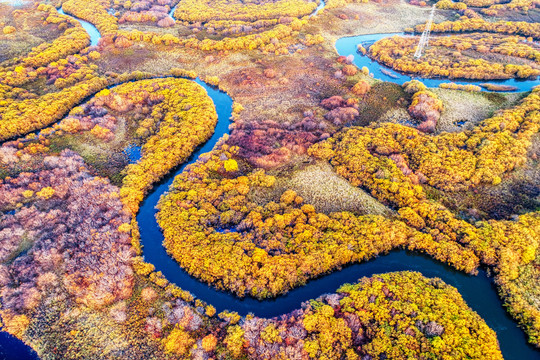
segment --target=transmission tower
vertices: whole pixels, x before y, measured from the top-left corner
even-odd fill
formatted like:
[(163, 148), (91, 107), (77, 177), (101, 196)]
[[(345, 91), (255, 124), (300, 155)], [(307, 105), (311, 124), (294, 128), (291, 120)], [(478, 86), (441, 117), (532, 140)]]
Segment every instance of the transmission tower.
[(435, 5), (433, 5), (429, 18), (427, 22), (424, 30), (421, 36), (414, 55), (415, 58), (420, 58), (425, 47), (428, 45), (429, 39), (430, 34), (433, 21), (435, 9)]

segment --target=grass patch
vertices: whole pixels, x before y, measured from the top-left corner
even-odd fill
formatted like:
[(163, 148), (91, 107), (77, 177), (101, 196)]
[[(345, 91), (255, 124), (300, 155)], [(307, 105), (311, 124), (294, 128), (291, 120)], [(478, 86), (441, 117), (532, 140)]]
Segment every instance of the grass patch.
[[(359, 110), (360, 114), (359, 120), (353, 125), (366, 125), (377, 120), (381, 117), (388, 111), (392, 109), (405, 108), (410, 101), (410, 95), (403, 91), (403, 88), (399, 85), (388, 82), (378, 82), (373, 85), (371, 89), (360, 104)], [(398, 102), (401, 98), (406, 99), (403, 103), (405, 105), (399, 105)]]
[(284, 178), (279, 180), (283, 188), (292, 189), (308, 203), (313, 205), (317, 211), (329, 214), (329, 213), (341, 211), (349, 211), (359, 215), (390, 215), (392, 211), (367, 193), (359, 188), (354, 186), (337, 174), (329, 164), (325, 162), (319, 162), (309, 165), (301, 169), (295, 170), (289, 178)]

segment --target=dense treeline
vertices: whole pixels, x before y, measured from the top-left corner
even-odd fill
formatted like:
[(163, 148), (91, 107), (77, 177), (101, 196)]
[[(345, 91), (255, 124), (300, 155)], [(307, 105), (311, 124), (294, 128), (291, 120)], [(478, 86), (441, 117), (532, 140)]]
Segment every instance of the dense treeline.
[(41, 343), (40, 356), (50, 354), (67, 359), (83, 357), (105, 359), (140, 358), (141, 354), (157, 359), (170, 359), (161, 343), (173, 327), (181, 327), (189, 338), (203, 337), (220, 328), (208, 322), (215, 313), (215, 308), (193, 300), (191, 295), (170, 284), (148, 264), (137, 257), (131, 243), (131, 216), (121, 202), (118, 188), (109, 184), (108, 180), (92, 175), (80, 156), (69, 150), (53, 156), (47, 148), (36, 153), (27, 148), (19, 151), (18, 142), (10, 142), (0, 147), (0, 170), (11, 175), (0, 180), (0, 241), (3, 249), (0, 253), (0, 312), (5, 330), (21, 338)]
[(151, 117), (144, 120), (137, 131), (138, 136), (147, 137), (142, 148), (142, 158), (135, 164), (129, 165), (120, 193), (123, 202), (133, 215), (137, 213), (139, 205), (147, 191), (160, 179), (176, 166), (185, 161), (197, 146), (205, 142), (211, 135), (217, 122), (217, 117), (213, 103), (202, 87), (189, 80), (183, 79), (168, 78), (142, 81), (123, 85), (121, 92), (144, 91), (151, 93), (155, 100), (160, 98), (161, 102), (152, 109)]
[(483, 0), (466, 0), (465, 2), (468, 6), (479, 7), (483, 8), (479, 11), (482, 13), (489, 16), (499, 16), (503, 14), (507, 11), (514, 11), (526, 14), (528, 14), (529, 10), (534, 10), (538, 6), (538, 2), (535, 0), (517, 0), (505, 1)]
[(2, 317), (9, 329), (11, 320), (26, 316), (34, 311), (42, 299), (51, 295), (61, 297), (66, 290), (76, 301), (91, 307), (102, 307), (132, 295), (133, 275), (130, 260), (132, 253), (129, 235), (123, 229), (131, 219), (123, 209), (116, 189), (105, 179), (90, 175), (81, 157), (68, 150), (57, 156), (35, 155), (35, 161), (29, 161), (29, 155), (19, 156), (16, 148), (4, 145), (0, 150), (0, 165), (9, 171), (22, 167), (34, 167), (32, 172), (21, 172), (17, 176), (0, 181), (0, 208), (2, 212), (0, 238), (2, 249), (0, 257), (0, 286), (2, 290)]
[(529, 10), (533, 10), (538, 6), (538, 2), (534, 0), (513, 0), (509, 1), (493, 0), (462, 0), (464, 1), (455, 3), (450, 0), (441, 0), (437, 2), (437, 7), (445, 9), (452, 8), (458, 10), (463, 10), (468, 7), (479, 8), (481, 13), (490, 16), (497, 16), (504, 15), (504, 12), (509, 11), (514, 11), (528, 14)]
[[(517, 268), (510, 265), (505, 266), (496, 278), (496, 282), (499, 286), (499, 292), (507, 306), (506, 308), (515, 319), (519, 319), (521, 325), (527, 334), (530, 342), (540, 348), (540, 308), (538, 305), (537, 300), (540, 295), (540, 290), (538, 286), (538, 280), (540, 277), (540, 250), (537, 248), (534, 260), (526, 264), (522, 264)], [(531, 226), (539, 227), (540, 221), (537, 214), (536, 218), (531, 222)], [(515, 262), (516, 260), (510, 257), (503, 259), (508, 262)], [(537, 228), (536, 233), (540, 232)]]
[[(369, 48), (369, 56), (386, 65), (402, 72), (418, 74), (428, 77), (440, 77), (478, 79), (507, 79), (512, 78), (533, 79), (540, 75), (540, 47), (520, 36), (508, 36), (497, 34), (476, 33), (471, 34), (436, 37), (430, 39), (430, 45), (421, 58), (414, 58), (418, 38), (397, 36), (381, 39)], [(504, 55), (502, 59), (497, 59), (497, 54)]]
[(109, 1), (105, 0), (68, 0), (62, 3), (62, 8), (65, 12), (87, 21), (96, 26), (102, 36), (105, 36), (109, 34), (114, 34), (118, 28), (117, 22), (118, 22), (116, 17), (108, 13)]
[(470, 84), (465, 84), (447, 83), (443, 83), (438, 86), (443, 89), (459, 90), (471, 92), (479, 92), (483, 89), (479, 86), (478, 86)]
[(68, 55), (76, 53), (89, 45), (89, 36), (78, 22), (64, 15), (58, 14), (54, 7), (40, 4), (37, 10), (48, 12), (45, 22), (58, 24), (61, 27), (63, 23), (67, 28), (63, 35), (56, 39), (51, 44), (41, 44), (21, 60), (21, 66), (26, 67), (32, 67), (36, 68), (47, 64), (53, 61), (63, 58)]
[(423, 278), (419, 273), (401, 272), (384, 274), (362, 279), (357, 283), (344, 285), (335, 294), (327, 295), (303, 304), (302, 308), (276, 319), (265, 319), (248, 316), (242, 324), (229, 327), (225, 341), (226, 347), (235, 358), (264, 359), (375, 359), (403, 359), (416, 358), (443, 359), (502, 359), (495, 334), (476, 313), (470, 310), (457, 291), (440, 280)]
[[(362, 347), (374, 358), (385, 356), (396, 359), (420, 356), (427, 353), (434, 358), (462, 358), (479, 359), (483, 358), (502, 359), (494, 332), (489, 328), (478, 315), (469, 309), (457, 291), (444, 283), (439, 279), (426, 279), (418, 273), (405, 272), (385, 274), (368, 279), (362, 279), (358, 284), (343, 287), (337, 291), (344, 296), (340, 303), (341, 311), (354, 315), (345, 319), (354, 323), (355, 317), (363, 324), (371, 318), (378, 319), (377, 330), (371, 332), (368, 326), (363, 332), (365, 337), (373, 336), (370, 342)], [(387, 325), (394, 328), (388, 336)], [(408, 336), (401, 336), (400, 330)], [(360, 335), (358, 330), (356, 337)]]
[(275, 296), (304, 283), (311, 278), (338, 268), (343, 265), (364, 260), (397, 247), (404, 247), (424, 251), (465, 271), (474, 272), (479, 260), (473, 252), (440, 234), (427, 234), (417, 231), (400, 221), (389, 220), (381, 216), (359, 216), (346, 212), (339, 212), (328, 215), (317, 213), (312, 205), (306, 204), (293, 190), (283, 191), (277, 200), (261, 205), (255, 199), (257, 193), (271, 191), (276, 179), (260, 170), (243, 174), (236, 159), (237, 149), (223, 145), (220, 151), (215, 151), (176, 178), (169, 194), (161, 199), (159, 205), (158, 222), (164, 232), (166, 249), (191, 274), (222, 289), (231, 291), (241, 296), (248, 294), (260, 298)]
[[(301, 42), (308, 46), (320, 43), (323, 38), (309, 34), (305, 39), (290, 39), (307, 21), (307, 15), (313, 12), (317, 5), (315, 2), (300, 0), (263, 1), (246, 5), (240, 2), (234, 4), (214, 1), (200, 2), (180, 2), (177, 8), (175, 17), (192, 32), (192, 36), (176, 36), (171, 33), (162, 33), (129, 29), (118, 30), (118, 23), (135, 22), (151, 22), (161, 27), (170, 27), (175, 25), (175, 20), (168, 15), (173, 3), (169, 0), (130, 2), (132, 1), (116, 2), (112, 8), (120, 11), (116, 13), (119, 19), (107, 11), (109, 4), (100, 0), (95, 0), (82, 4), (77, 0), (70, 0), (63, 3), (63, 9), (68, 13), (90, 22), (96, 26), (103, 37), (100, 41), (102, 45), (114, 44), (115, 47), (124, 48), (132, 46), (134, 41), (143, 41), (158, 45), (175, 45), (207, 51), (229, 51), (261, 49), (264, 53), (288, 54), (290, 44)], [(202, 31), (206, 34), (202, 36), (193, 36)]]
[(258, 0), (246, 2), (238, 1), (208, 0), (203, 1), (193, 0), (180, 1), (174, 13), (175, 18), (182, 21), (195, 22), (206, 22), (212, 20), (238, 20), (252, 22), (265, 19), (273, 19), (281, 17), (301, 17), (307, 15), (314, 11), (317, 6), (316, 2), (301, 0), (280, 0), (276, 1)]
[[(473, 250), (483, 263), (493, 266), (500, 277), (502, 289), (513, 289), (508, 282), (519, 276), (519, 268), (534, 260), (540, 237), (538, 215), (534, 213), (521, 216), (514, 221), (491, 221), (478, 222), (473, 225), (455, 216), (443, 206), (428, 199), (421, 184), (427, 184), (444, 191), (456, 191), (462, 189), (472, 189), (483, 184), (498, 185), (504, 174), (522, 165), (531, 142), (531, 137), (538, 132), (540, 121), (538, 114), (540, 89), (536, 89), (517, 106), (501, 112), (479, 124), (474, 130), (457, 133), (446, 133), (433, 137), (422, 135), (413, 129), (395, 124), (385, 124), (372, 128), (352, 128), (312, 147), (309, 152), (318, 157), (331, 161), (338, 173), (348, 179), (353, 185), (365, 187), (380, 201), (398, 208), (401, 218), (410, 226), (461, 244), (468, 250)], [(537, 342), (538, 321), (540, 309), (528, 306), (524, 316), (519, 319), (531, 334), (531, 340)]]
[[(336, 139), (317, 144), (310, 151), (315, 155), (328, 159), (336, 163), (358, 161), (367, 156), (371, 161), (386, 162), (384, 158), (394, 154), (400, 154), (415, 173), (422, 173), (417, 180), (414, 176), (409, 180), (412, 185), (424, 182), (443, 190), (455, 191), (484, 183), (499, 183), (503, 174), (514, 169), (524, 163), (527, 150), (531, 142), (531, 137), (539, 130), (540, 121), (537, 114), (540, 89), (534, 89), (520, 104), (510, 109), (504, 110), (492, 117), (483, 121), (474, 130), (458, 133), (445, 133), (435, 137), (425, 136), (413, 129), (394, 124), (383, 124), (375, 128), (355, 128), (336, 135)], [(363, 173), (377, 169), (366, 169), (361, 173), (349, 168), (350, 174), (356, 184), (366, 185), (371, 181), (362, 177)], [(396, 168), (388, 170), (404, 179), (412, 173), (402, 172), (401, 165), (394, 162), (383, 167)], [(403, 202), (398, 198), (390, 201), (407, 205), (405, 198)], [(346, 147), (355, 144), (348, 152), (344, 152)]]
[(6, 140), (18, 135), (23, 135), (30, 132), (51, 124), (61, 118), (75, 105), (79, 103), (87, 97), (106, 87), (109, 82), (104, 78), (97, 77), (80, 82), (70, 87), (63, 88), (61, 91), (46, 94), (38, 98), (24, 99), (11, 99), (0, 101), (0, 140)]
[(30, 82), (37, 80), (44, 67), (52, 62), (64, 59), (68, 56), (79, 52), (85, 48), (90, 44), (90, 40), (89, 36), (79, 23), (67, 16), (59, 14), (54, 7), (50, 5), (40, 4), (34, 11), (39, 15), (45, 25), (53, 24), (64, 33), (49, 43), (43, 43), (34, 48), (27, 54), (8, 67), (0, 67), (0, 82), (10, 86), (21, 86)]
[[(446, 21), (436, 24), (432, 24), (431, 31), (436, 33), (463, 32), (476, 32), (480, 31), (485, 32), (500, 33), (510, 35), (519, 35), (536, 39), (540, 39), (540, 23), (519, 21), (504, 21), (490, 22), (480, 18), (471, 18), (473, 19), (468, 19), (453, 21)], [(415, 29), (416, 31), (421, 33), (426, 25), (418, 25)]]
[[(134, 344), (139, 350), (150, 351), (144, 340), (146, 336), (161, 342), (166, 353), (177, 356), (199, 357), (222, 356), (271, 359), (282, 354), (294, 359), (386, 354), (390, 356), (412, 355), (428, 350), (439, 356), (459, 357), (464, 354), (474, 359), (488, 353), (492, 359), (500, 357), (494, 334), (475, 313), (468, 309), (456, 290), (436, 280), (428, 280), (415, 273), (389, 274), (363, 280), (357, 285), (343, 287), (339, 293), (305, 305), (300, 309), (279, 319), (270, 320), (250, 317), (238, 325), (239, 316), (223, 312), (221, 323), (208, 322), (215, 313), (212, 307), (197, 302), (191, 304), (166, 294), (178, 292), (165, 281), (155, 278), (156, 285), (145, 283), (133, 289), (133, 276), (129, 265), (133, 255), (129, 247), (129, 215), (121, 210), (118, 193), (104, 180), (81, 174), (85, 167), (80, 158), (71, 152), (65, 152), (59, 157), (50, 156), (34, 163), (49, 169), (30, 175), (22, 174), (3, 183), (4, 198), (3, 212), (15, 204), (16, 212), (1, 220), (25, 220), (24, 229), (33, 229), (27, 222), (37, 225), (36, 230), (43, 234), (48, 231), (36, 213), (26, 214), (24, 209), (35, 202), (38, 209), (66, 209), (62, 216), (56, 213), (54, 231), (64, 233), (74, 225), (71, 241), (78, 244), (86, 238), (85, 246), (73, 248), (71, 254), (76, 261), (85, 261), (83, 266), (76, 262), (68, 265), (78, 272), (68, 275), (64, 287), (83, 305), (108, 309), (99, 320), (99, 328), (106, 330), (118, 340), (112, 343), (109, 337), (89, 336), (85, 328), (89, 322), (87, 310), (78, 307), (70, 316), (78, 322), (63, 323), (61, 335), (64, 341), (78, 346), (61, 347), (54, 352), (68, 358), (82, 354), (113, 358), (121, 351), (125, 355)], [(34, 313), (46, 299), (59, 299), (64, 289), (62, 280), (66, 277), (55, 262), (43, 262), (49, 257), (41, 250), (39, 264), (50, 271), (37, 271), (37, 279), (25, 283), (15, 293), (10, 286), (3, 290), (3, 319), (8, 330), (22, 337), (27, 328), (38, 326)], [(9, 258), (15, 254), (17, 260), (7, 269), (9, 276), (1, 279), (20, 279), (21, 273), (36, 270), (33, 262), (23, 261), (19, 252), (24, 249), (5, 247)], [(28, 165), (28, 158), (20, 158), (15, 147), (9, 145), (2, 148), (2, 165), (12, 167), (23, 162)], [(220, 157), (223, 167), (218, 173), (233, 173), (239, 170), (237, 161)], [(72, 208), (64, 206), (58, 199), (88, 211), (78, 215), (84, 226), (72, 219)], [(110, 260), (111, 250), (105, 247), (110, 245), (127, 267), (119, 269), (117, 258), (110, 266), (103, 260)], [(390, 334), (382, 331), (390, 320), (399, 324)], [(284, 202), (300, 202), (293, 193), (287, 192), (283, 197)], [(66, 248), (63, 242), (48, 241), (52, 254), (58, 245)], [(84, 185), (82, 192), (72, 183), (65, 184), (66, 178)], [(86, 228), (97, 224), (106, 224), (96, 232)], [(35, 233), (21, 235), (33, 242)], [(441, 305), (435, 310), (430, 304), (435, 301)], [(24, 256), (33, 256), (37, 262), (36, 251)], [(259, 174), (261, 181), (272, 181)], [(65, 176), (64, 171), (73, 172), (73, 176)], [(9, 234), (20, 234), (10, 229)], [(111, 269), (103, 274), (103, 268)], [(117, 246), (124, 243), (123, 250)]]
[[(316, 7), (316, 3), (302, 0), (281, 0), (276, 2), (267, 2), (244, 4), (239, 2), (234, 4), (214, 1), (200, 2), (180, 2), (176, 10), (175, 18), (185, 26), (195, 35), (202, 31), (206, 34), (202, 37), (198, 36), (179, 37), (169, 33), (142, 32), (137, 30), (119, 30), (113, 36), (103, 39), (104, 43), (112, 42), (118, 47), (130, 47), (133, 41), (143, 41), (158, 45), (175, 45), (207, 51), (230, 51), (259, 49), (266, 53), (289, 54), (289, 45), (300, 42), (308, 46), (320, 43), (322, 37), (309, 35), (304, 39), (291, 39), (307, 22), (306, 15), (312, 12)], [(157, 21), (158, 26), (166, 27), (174, 25), (174, 21), (163, 12), (153, 14), (158, 10), (166, 10), (167, 6), (138, 2), (133, 4), (127, 4), (130, 9), (137, 5), (136, 12), (130, 10), (122, 15), (119, 22), (134, 21)]]
[(267, 52), (273, 52), (277, 54), (289, 54), (288, 42), (284, 42), (296, 31), (299, 30), (306, 21), (295, 19), (289, 25), (279, 24), (272, 28), (256, 34), (251, 34), (238, 37), (226, 37), (220, 40), (215, 40), (207, 38), (200, 41), (197, 37), (184, 38), (180, 38), (170, 34), (163, 34), (147, 32), (143, 32), (136, 30), (127, 31), (123, 30), (118, 31), (114, 39), (115, 45), (119, 38), (131, 41), (142, 41), (151, 43), (155, 45), (164, 45), (168, 46), (177, 45), (207, 51), (231, 51), (260, 49)]

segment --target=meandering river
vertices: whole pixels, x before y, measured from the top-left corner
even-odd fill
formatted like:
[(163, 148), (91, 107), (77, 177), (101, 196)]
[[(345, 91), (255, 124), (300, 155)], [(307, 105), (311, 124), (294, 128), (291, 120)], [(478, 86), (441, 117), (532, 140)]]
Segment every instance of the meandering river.
[(101, 36), (97, 28), (92, 24), (88, 22), (69, 14), (66, 14), (62, 8), (57, 9), (57, 12), (63, 15), (69, 16), (78, 21), (85, 30), (86, 30), (90, 37), (91, 46), (96, 46)]
[(181, 173), (187, 165), (196, 162), (200, 155), (211, 150), (220, 138), (228, 132), (229, 120), (231, 113), (232, 99), (226, 94), (197, 80), (196, 81), (207, 90), (209, 96), (213, 99), (218, 115), (218, 122), (212, 138), (195, 152), (188, 161), (159, 183), (144, 200), (137, 216), (145, 260), (155, 265), (157, 271), (161, 271), (167, 279), (202, 300), (216, 307), (218, 312), (226, 309), (236, 311), (242, 315), (252, 313), (261, 317), (272, 317), (281, 315), (300, 307), (303, 302), (326, 293), (334, 293), (342, 284), (355, 282), (362, 277), (380, 273), (409, 270), (418, 271), (429, 277), (439, 277), (449, 284), (457, 288), (469, 306), (479, 314), (496, 333), (505, 359), (540, 359), (540, 353), (527, 343), (525, 334), (509, 316), (503, 307), (492, 280), (482, 270), (478, 276), (470, 276), (425, 256), (404, 251), (394, 251), (389, 254), (364, 263), (353, 265), (311, 281), (304, 286), (294, 289), (287, 294), (274, 299), (261, 301), (249, 297), (241, 299), (229, 293), (217, 290), (191, 276), (180, 267), (177, 262), (168, 255), (162, 244), (164, 239), (155, 217), (157, 211), (156, 206), (161, 196), (169, 190), (175, 176)]
[(485, 83), (510, 86), (515, 87), (517, 91), (529, 91), (534, 87), (540, 84), (540, 79), (528, 80), (518, 80), (514, 79), (500, 80), (478, 80), (458, 79), (436, 78), (424, 78), (395, 71), (390, 68), (380, 64), (374, 60), (370, 59), (367, 55), (363, 55), (357, 51), (358, 44), (362, 44), (366, 49), (375, 42), (386, 37), (399, 36), (411, 36), (404, 33), (387, 33), (383, 34), (370, 34), (339, 38), (336, 42), (335, 47), (339, 55), (345, 56), (354, 55), (353, 63), (360, 68), (366, 66), (376, 79), (396, 83), (401, 85), (406, 82), (415, 79), (422, 81), (428, 87), (438, 87), (440, 84), (453, 82), (457, 84), (464, 84), (479, 85)]
[[(482, 270), (478, 276), (470, 276), (453, 269), (428, 257), (404, 251), (395, 251), (367, 262), (353, 265), (311, 281), (307, 284), (291, 291), (286, 295), (271, 300), (259, 301), (252, 298), (240, 299), (232, 294), (219, 291), (187, 274), (167, 253), (162, 244), (163, 236), (155, 218), (156, 211), (155, 207), (161, 196), (169, 189), (175, 176), (181, 173), (187, 165), (196, 162), (200, 155), (211, 150), (217, 142), (228, 130), (232, 107), (232, 99), (226, 94), (196, 78), (197, 83), (205, 88), (215, 105), (218, 116), (218, 122), (214, 133), (211, 138), (192, 155), (187, 162), (179, 167), (153, 188), (142, 204), (136, 219), (139, 224), (145, 260), (155, 265), (157, 271), (161, 271), (169, 281), (190, 292), (196, 297), (213, 305), (219, 311), (226, 309), (236, 311), (243, 315), (250, 313), (263, 317), (271, 317), (280, 315), (300, 307), (302, 302), (315, 298), (325, 293), (333, 293), (344, 283), (353, 282), (362, 277), (380, 273), (408, 270), (417, 271), (428, 277), (439, 277), (449, 284), (457, 288), (469, 306), (476, 311), (497, 334), (504, 357), (508, 360), (540, 359), (540, 353), (527, 343), (525, 335), (505, 311), (499, 298), (492, 280)], [(356, 52), (356, 45), (360, 42), (369, 42), (392, 34), (380, 34), (339, 39), (336, 45), (339, 55), (355, 55), (355, 62), (359, 67), (367, 66), (374, 75), (382, 80), (401, 83), (405, 81), (405, 75), (397, 74), (398, 78), (389, 77), (378, 70), (381, 66)], [(5, 333), (0, 333), (0, 359), (37, 359), (35, 352), (21, 342)], [(98, 30), (91, 24), (76, 18), (90, 34), (92, 45), (97, 44), (100, 36)], [(436, 84), (424, 79), (423, 81), (429, 86)], [(325, 7), (322, 1), (316, 12)], [(529, 83), (523, 90), (530, 89), (533, 83)], [(140, 155), (135, 151), (133, 162)]]

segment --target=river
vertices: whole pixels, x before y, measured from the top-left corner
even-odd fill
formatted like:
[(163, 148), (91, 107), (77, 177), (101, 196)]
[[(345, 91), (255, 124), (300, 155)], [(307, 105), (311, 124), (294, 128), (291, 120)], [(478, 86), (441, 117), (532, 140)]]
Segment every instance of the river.
[(540, 80), (518, 80), (514, 79), (500, 80), (478, 80), (458, 79), (436, 78), (423, 78), (398, 72), (371, 59), (367, 55), (363, 55), (357, 51), (357, 44), (363, 44), (365, 48), (377, 41), (386, 37), (396, 36), (410, 36), (403, 33), (388, 33), (384, 34), (370, 34), (339, 38), (336, 42), (335, 47), (339, 55), (345, 56), (354, 55), (353, 63), (360, 68), (366, 66), (376, 79), (396, 83), (401, 85), (406, 82), (415, 79), (422, 81), (428, 87), (437, 87), (443, 83), (453, 82), (457, 84), (467, 84), (478, 85), (486, 83), (511, 86), (517, 88), (515, 91), (529, 91), (535, 86), (540, 85)]
[[(160, 198), (169, 188), (175, 176), (181, 173), (187, 165), (195, 162), (200, 155), (211, 150), (222, 136), (227, 133), (232, 109), (232, 99), (226, 94), (196, 78), (197, 83), (205, 88), (215, 105), (218, 116), (218, 121), (213, 136), (191, 156), (186, 163), (180, 166), (152, 189), (141, 205), (137, 218), (139, 224), (145, 260), (155, 265), (157, 271), (161, 271), (169, 281), (190, 292), (196, 297), (216, 307), (218, 311), (226, 309), (238, 312), (243, 315), (250, 313), (263, 317), (271, 317), (281, 315), (301, 306), (302, 302), (315, 298), (325, 293), (331, 293), (344, 283), (354, 282), (361, 277), (381, 273), (406, 270), (418, 271), (429, 277), (439, 277), (449, 284), (457, 288), (469, 306), (478, 313), (497, 334), (504, 358), (508, 360), (540, 359), (540, 353), (527, 343), (525, 334), (519, 328), (504, 309), (492, 281), (482, 270), (478, 276), (470, 276), (455, 270), (426, 256), (403, 251), (394, 251), (389, 254), (364, 263), (353, 265), (311, 281), (307, 284), (291, 291), (286, 295), (270, 300), (260, 301), (252, 298), (240, 299), (229, 293), (219, 291), (187, 274), (167, 253), (162, 245), (163, 236), (155, 218), (156, 211), (155, 207)], [(386, 81), (401, 82), (402, 77), (386, 79), (376, 72), (380, 65), (356, 53), (356, 46), (359, 42), (374, 41), (390, 34), (380, 34), (339, 39), (335, 46), (341, 55), (355, 54), (355, 62), (359, 67), (367, 66), (366, 60), (372, 64), (368, 67), (376, 77)], [(0, 331), (0, 359), (34, 360), (38, 358), (33, 350), (8, 334)], [(97, 44), (100, 36), (96, 28), (91, 24), (76, 18), (90, 34), (92, 44)], [(324, 7), (323, 3), (317, 8), (317, 12)], [(135, 152), (132, 162), (139, 154)], [(434, 86), (426, 80), (427, 86)]]
[(101, 36), (97, 28), (92, 24), (88, 22), (69, 14), (66, 14), (62, 8), (58, 8), (60, 9), (57, 9), (58, 13), (68, 16), (69, 16), (78, 21), (81, 25), (87, 32), (90, 36), (91, 47), (92, 46), (96, 46)]
[(506, 360), (540, 359), (540, 353), (527, 343), (525, 334), (510, 317), (503, 307), (492, 280), (482, 270), (478, 276), (471, 276), (453, 269), (426, 256), (404, 251), (394, 251), (389, 254), (364, 263), (353, 265), (311, 281), (304, 286), (294, 289), (287, 294), (274, 299), (261, 301), (249, 297), (241, 299), (229, 293), (217, 290), (191, 276), (180, 267), (177, 262), (168, 255), (162, 244), (164, 239), (155, 217), (157, 211), (156, 206), (160, 198), (170, 187), (176, 175), (180, 174), (186, 166), (196, 161), (200, 155), (211, 150), (219, 139), (227, 132), (231, 113), (232, 100), (224, 93), (197, 80), (199, 84), (205, 88), (215, 104), (218, 115), (218, 122), (212, 138), (194, 153), (187, 162), (179, 167), (155, 187), (142, 203), (136, 219), (139, 225), (144, 257), (147, 262), (154, 264), (156, 271), (161, 271), (169, 281), (190, 292), (196, 297), (214, 306), (218, 312), (226, 309), (235, 311), (242, 315), (250, 313), (262, 317), (272, 317), (281, 315), (300, 307), (302, 302), (315, 298), (323, 294), (335, 292), (342, 284), (354, 282), (362, 277), (380, 273), (409, 270), (420, 272), (427, 277), (439, 277), (449, 284), (457, 288), (469, 306), (478, 313), (497, 334), (503, 354)]

